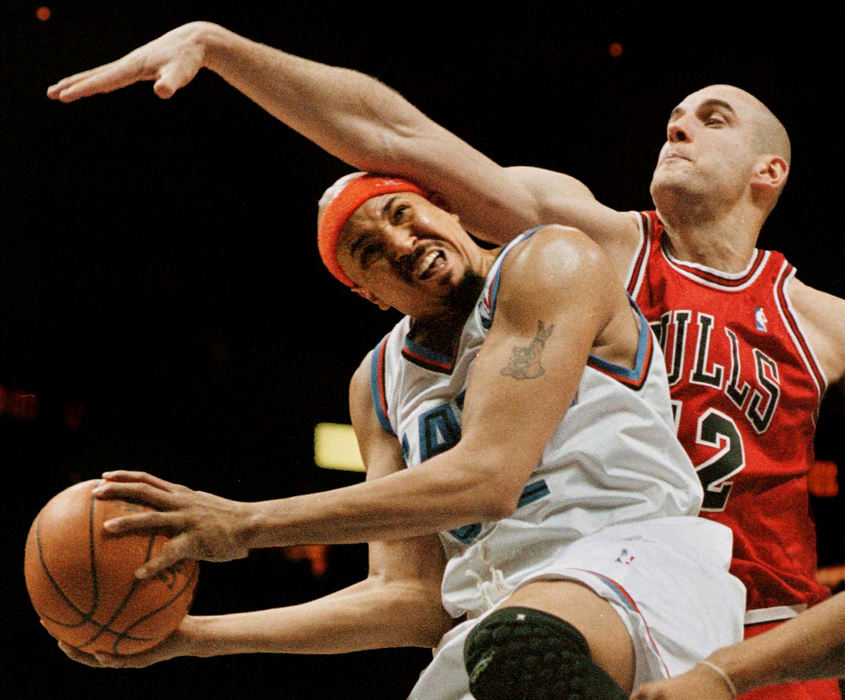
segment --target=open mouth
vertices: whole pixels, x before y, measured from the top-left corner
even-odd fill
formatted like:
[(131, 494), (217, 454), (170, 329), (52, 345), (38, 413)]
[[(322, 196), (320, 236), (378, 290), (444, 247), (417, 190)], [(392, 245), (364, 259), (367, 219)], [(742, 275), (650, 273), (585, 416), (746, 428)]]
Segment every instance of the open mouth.
[(444, 253), (438, 250), (431, 250), (423, 255), (415, 267), (416, 276), (419, 280), (424, 281), (433, 277), (446, 266), (446, 261)]

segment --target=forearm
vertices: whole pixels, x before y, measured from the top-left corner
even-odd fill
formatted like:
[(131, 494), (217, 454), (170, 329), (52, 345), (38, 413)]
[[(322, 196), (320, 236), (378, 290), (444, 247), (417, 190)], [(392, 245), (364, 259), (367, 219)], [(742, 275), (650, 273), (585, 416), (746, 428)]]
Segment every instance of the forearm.
[(197, 23), (195, 40), (204, 46), (205, 56), (204, 65), (278, 119), (334, 155), (359, 169), (396, 172), (397, 165), (394, 142), (405, 135), (433, 129), (437, 126), (397, 93), (376, 79), (353, 70), (317, 63), (250, 40), (214, 24)]
[(329, 596), (297, 606), (215, 616), (187, 617), (181, 629), (186, 654), (199, 657), (251, 653), (334, 654), (371, 649), (405, 646), (434, 647), (447, 626), (448, 618), (435, 598), (407, 584), (380, 586), (364, 582)]
[(358, 170), (384, 173), (404, 177), (444, 197), (452, 211), (460, 216), (465, 226), (479, 237), (494, 242), (504, 242), (539, 222), (536, 197), (495, 162), (434, 121), (390, 87), (375, 78), (355, 70), (318, 63), (247, 39), (215, 25), (202, 25), (198, 39), (205, 46), (205, 66), (292, 129)]
[(251, 503), (242, 521), (242, 540), (249, 549), (312, 543), (339, 544), (391, 539), (403, 539), (450, 529), (474, 522), (496, 520), (504, 516), (510, 498), (503, 494), (484, 465), (484, 457), (477, 457), (469, 468), (460, 457), (457, 447), (420, 465), (376, 480), (338, 489), (282, 499)]
[(709, 658), (725, 671), (732, 680), (740, 693), (759, 687), (820, 678), (845, 677), (845, 596), (840, 595), (810, 609), (793, 619), (743, 643), (717, 651)]

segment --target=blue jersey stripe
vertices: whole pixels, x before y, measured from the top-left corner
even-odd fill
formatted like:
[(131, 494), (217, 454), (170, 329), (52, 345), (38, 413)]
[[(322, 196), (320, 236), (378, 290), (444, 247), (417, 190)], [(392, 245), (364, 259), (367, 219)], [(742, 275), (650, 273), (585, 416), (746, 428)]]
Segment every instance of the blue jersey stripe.
[(378, 419), (383, 428), (391, 435), (396, 436), (387, 414), (387, 405), (384, 382), (385, 376), (384, 359), (387, 342), (387, 335), (373, 351), (371, 356), (370, 371), (370, 385), (372, 398), (375, 412)]
[(653, 339), (652, 332), (646, 319), (640, 309), (629, 296), (630, 305), (636, 310), (640, 320), (637, 354), (633, 368), (628, 368), (608, 361), (593, 355), (588, 356), (588, 364), (593, 367), (630, 385), (639, 388), (645, 380), (650, 362)]

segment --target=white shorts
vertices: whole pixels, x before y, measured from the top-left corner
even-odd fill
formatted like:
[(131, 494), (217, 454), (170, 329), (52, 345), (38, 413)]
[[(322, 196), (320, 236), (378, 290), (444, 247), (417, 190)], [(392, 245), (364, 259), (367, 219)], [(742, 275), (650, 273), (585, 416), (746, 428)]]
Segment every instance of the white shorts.
[[(615, 526), (581, 539), (563, 549), (555, 564), (530, 573), (512, 590), (536, 580), (573, 580), (584, 584), (610, 603), (620, 616), (631, 636), (635, 651), (634, 689), (644, 683), (684, 672), (716, 649), (742, 640), (745, 590), (741, 582), (728, 573), (732, 540), (730, 529), (705, 519), (686, 517)], [(435, 650), (433, 661), (422, 673), (408, 700), (471, 700), (463, 657), (465, 639), (477, 623), (496, 608), (492, 607), (480, 616), (457, 625), (444, 636)]]

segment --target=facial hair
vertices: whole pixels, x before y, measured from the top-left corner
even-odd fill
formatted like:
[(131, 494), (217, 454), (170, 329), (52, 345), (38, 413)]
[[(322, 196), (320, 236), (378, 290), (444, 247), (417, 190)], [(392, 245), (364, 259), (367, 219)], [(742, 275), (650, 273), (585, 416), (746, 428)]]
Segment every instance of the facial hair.
[(456, 315), (466, 318), (473, 309), (484, 287), (486, 279), (473, 270), (467, 269), (462, 277), (454, 287), (449, 291), (444, 300), (447, 308)]

